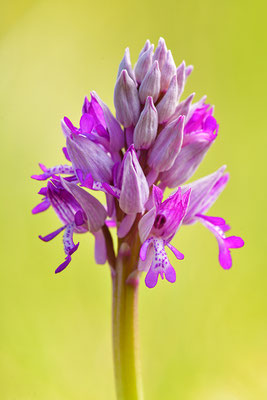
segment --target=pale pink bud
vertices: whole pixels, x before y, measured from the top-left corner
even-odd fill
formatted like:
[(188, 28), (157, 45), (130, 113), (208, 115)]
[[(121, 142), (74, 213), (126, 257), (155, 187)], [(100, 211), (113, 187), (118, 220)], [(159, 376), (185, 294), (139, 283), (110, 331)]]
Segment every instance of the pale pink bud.
[(149, 189), (147, 181), (139, 162), (134, 149), (134, 147), (132, 144), (126, 152), (124, 156), (123, 170), (122, 175), (122, 180), (121, 193), (119, 201), (120, 208), (127, 214), (135, 214), (144, 211), (144, 208), (149, 196)]
[(144, 46), (141, 51), (139, 55), (139, 59), (141, 57), (144, 52), (145, 52), (150, 48), (151, 44), (149, 39), (147, 39)]
[(160, 38), (158, 44), (158, 45), (156, 49), (153, 57), (153, 61), (157, 60), (158, 61), (160, 70), (161, 70), (165, 62), (166, 57), (167, 53), (167, 49), (165, 41), (163, 38)]
[(130, 57), (130, 52), (128, 46), (125, 50), (124, 56), (119, 66), (117, 77), (117, 79), (118, 79), (123, 69), (127, 70), (127, 72), (130, 78), (132, 78), (133, 81), (135, 81), (135, 75), (132, 68)]
[(148, 165), (158, 172), (164, 171), (170, 169), (178, 155), (181, 149), (183, 139), (184, 121), (184, 117), (182, 116), (176, 120), (169, 124), (161, 131), (156, 140), (152, 148), (148, 158)]
[(141, 83), (152, 64), (152, 60), (154, 45), (152, 45), (139, 57), (134, 70), (137, 83), (139, 84)]
[(154, 104), (157, 100), (160, 92), (160, 85), (161, 75), (159, 67), (158, 61), (154, 61), (154, 62), (145, 76), (143, 80), (139, 89), (139, 97), (142, 104), (144, 104), (148, 96), (152, 96)]
[(168, 50), (165, 63), (164, 64), (161, 70), (161, 90), (162, 92), (166, 92), (169, 86), (171, 80), (173, 76), (176, 72), (176, 67), (172, 54), (170, 50)]
[(176, 108), (177, 98), (178, 88), (176, 75), (174, 75), (171, 81), (168, 89), (166, 93), (160, 101), (157, 106), (159, 124), (167, 121), (174, 112)]
[(156, 109), (154, 106), (152, 97), (148, 96), (146, 101), (144, 109), (141, 114), (137, 124), (134, 131), (133, 141), (136, 149), (148, 149), (153, 143), (155, 139), (157, 134), (158, 124), (158, 114)]
[(116, 113), (117, 118), (124, 127), (128, 127), (137, 123), (140, 113), (140, 103), (136, 86), (135, 82), (130, 78), (125, 68), (121, 73), (116, 83), (114, 93), (114, 102)]

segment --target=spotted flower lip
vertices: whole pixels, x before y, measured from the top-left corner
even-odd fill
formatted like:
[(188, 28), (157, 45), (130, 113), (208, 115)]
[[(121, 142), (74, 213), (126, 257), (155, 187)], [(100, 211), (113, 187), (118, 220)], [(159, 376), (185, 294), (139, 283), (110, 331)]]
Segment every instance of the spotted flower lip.
[(64, 262), (56, 269), (56, 273), (60, 272), (68, 266), (71, 260), (71, 256), (78, 249), (79, 243), (74, 245), (73, 238), (73, 233), (84, 233), (89, 231), (95, 234), (96, 240), (96, 246), (98, 246), (97, 241), (101, 240), (99, 233), (98, 233), (105, 222), (106, 216), (106, 212), (101, 203), (88, 193), (74, 184), (63, 179), (56, 178), (48, 182), (47, 188), (42, 188), (39, 193), (44, 196), (43, 202), (37, 206), (31, 211), (35, 214), (44, 211), (51, 205), (64, 225), (55, 231), (45, 236), (39, 236), (39, 238), (45, 242), (47, 242), (53, 239), (64, 230), (63, 243), (66, 257)]
[[(35, 215), (52, 207), (63, 224), (58, 229), (41, 239), (48, 242), (62, 232), (66, 258), (55, 272), (65, 269), (79, 245), (73, 242), (73, 234), (90, 233), (95, 237), (95, 260), (102, 265), (107, 259), (114, 273), (116, 266), (116, 257), (120, 257), (120, 251), (115, 255), (110, 229), (116, 227), (120, 245), (131, 249), (130, 239), (139, 244), (140, 258), (132, 273), (139, 275), (139, 271), (146, 271), (145, 284), (151, 288), (156, 285), (159, 276), (173, 283), (176, 279), (176, 274), (168, 259), (165, 249), (169, 248), (180, 261), (184, 256), (169, 243), (183, 225), (189, 225), (199, 222), (213, 233), (219, 245), (219, 262), (224, 269), (229, 269), (232, 264), (230, 249), (242, 247), (244, 243), (240, 237), (225, 235), (230, 228), (222, 217), (206, 215), (208, 211), (228, 183), (229, 175), (223, 166), (212, 174), (193, 182), (188, 183), (218, 136), (219, 125), (214, 114), (214, 107), (208, 103), (206, 95), (200, 98), (193, 92), (187, 97), (183, 97), (186, 83), (194, 68), (183, 61), (177, 65), (164, 39), (160, 38), (156, 47), (147, 39), (133, 68), (130, 51), (127, 46), (120, 63), (114, 89), (115, 116), (94, 90), (84, 99), (79, 123), (75, 124), (67, 117), (62, 118), (61, 125), (66, 142), (62, 148), (66, 162), (49, 167), (39, 163), (42, 172), (31, 176), (36, 181), (49, 181), (39, 192), (43, 200), (31, 211)], [(173, 188), (174, 192), (163, 201), (165, 188)], [(96, 192), (105, 198), (105, 207), (95, 198)]]
[[(63, 238), (64, 249), (66, 256), (65, 261), (56, 269), (56, 273), (60, 272), (68, 266), (71, 260), (72, 254), (78, 249), (79, 243), (74, 244), (73, 239), (73, 232), (82, 233), (87, 232), (86, 217), (84, 211), (76, 200), (69, 192), (65, 190), (60, 181), (55, 179), (48, 182), (46, 190), (42, 190), (41, 194), (45, 196), (45, 200), (43, 202), (47, 203), (48, 207), (51, 205), (54, 209), (63, 224), (63, 226), (51, 233), (45, 236), (39, 236), (40, 239), (47, 242), (53, 239), (63, 231), (65, 231)], [(46, 208), (36, 206), (33, 210), (33, 213), (44, 211)]]
[(169, 247), (178, 259), (182, 260), (185, 256), (169, 243), (172, 239), (181, 225), (186, 213), (188, 207), (190, 195), (190, 189), (182, 195), (181, 188), (162, 202), (163, 194), (161, 190), (155, 186), (153, 186), (152, 196), (154, 205), (151, 209), (139, 222), (139, 235), (143, 243), (140, 250), (140, 257), (142, 261), (139, 265), (140, 270), (148, 270), (145, 280), (147, 288), (153, 288), (157, 283), (159, 274), (163, 280), (164, 276), (167, 280), (172, 283), (176, 281), (176, 274), (168, 259), (167, 255), (165, 251), (165, 246)]
[(74, 170), (73, 170), (72, 166), (66, 165), (60, 165), (49, 168), (48, 168), (44, 165), (40, 163), (38, 164), (43, 172), (44, 173), (37, 175), (32, 175), (31, 178), (37, 180), (41, 181), (49, 179), (51, 177), (52, 177), (57, 174), (74, 174)]

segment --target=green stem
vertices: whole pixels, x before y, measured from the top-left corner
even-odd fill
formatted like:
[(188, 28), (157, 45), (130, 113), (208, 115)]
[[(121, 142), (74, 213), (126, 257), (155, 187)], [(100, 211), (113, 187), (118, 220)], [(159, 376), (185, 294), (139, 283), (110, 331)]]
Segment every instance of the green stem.
[(126, 254), (120, 251), (117, 259), (115, 272), (113, 278), (113, 346), (116, 390), (118, 400), (143, 400), (141, 382), (141, 378), (138, 355), (137, 320), (138, 279), (127, 280), (131, 272), (133, 267), (130, 253)]

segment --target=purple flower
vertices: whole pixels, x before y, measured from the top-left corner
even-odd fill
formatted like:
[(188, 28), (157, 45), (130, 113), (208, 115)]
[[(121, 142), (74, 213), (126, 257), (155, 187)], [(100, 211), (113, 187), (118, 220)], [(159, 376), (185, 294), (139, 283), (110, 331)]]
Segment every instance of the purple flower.
[(229, 179), (229, 174), (224, 174), (225, 167), (221, 167), (219, 170), (212, 174), (182, 187), (182, 193), (186, 192), (191, 188), (191, 198), (187, 213), (183, 221), (183, 224), (191, 224), (199, 221), (211, 231), (216, 237), (219, 247), (219, 262), (224, 269), (229, 269), (232, 265), (232, 261), (230, 251), (231, 248), (238, 248), (243, 247), (244, 243), (242, 238), (235, 236), (226, 237), (225, 234), (230, 228), (226, 223), (224, 219), (219, 217), (207, 216), (206, 213), (217, 199), (220, 194), (224, 189)]
[[(42, 188), (39, 193), (45, 196), (41, 204), (35, 207), (32, 211), (35, 214), (46, 210), (51, 205), (63, 224), (64, 225), (46, 236), (39, 236), (40, 239), (46, 242), (50, 241), (63, 231), (65, 231), (63, 238), (64, 249), (66, 256), (65, 261), (56, 269), (55, 273), (60, 272), (67, 267), (71, 260), (71, 255), (78, 249), (79, 243), (74, 244), (73, 239), (73, 233), (84, 233), (88, 231), (92, 232), (96, 238), (96, 242), (100, 240), (100, 231), (105, 222), (106, 216), (106, 212), (101, 203), (88, 193), (74, 184), (63, 179), (54, 179), (49, 181), (46, 188)], [(97, 242), (95, 246), (99, 246)]]
[(139, 221), (139, 235), (143, 243), (140, 250), (140, 257), (143, 262), (139, 264), (139, 269), (144, 270), (149, 268), (145, 279), (146, 287), (153, 288), (157, 283), (159, 274), (163, 280), (164, 276), (170, 282), (175, 282), (176, 278), (176, 273), (169, 261), (165, 251), (165, 246), (169, 247), (175, 255), (180, 260), (184, 258), (183, 254), (173, 247), (170, 242), (180, 227), (186, 214), (189, 202), (190, 194), (190, 189), (182, 195), (180, 188), (172, 195), (162, 202), (163, 194), (161, 190), (154, 185), (152, 194), (154, 205), (152, 209)]

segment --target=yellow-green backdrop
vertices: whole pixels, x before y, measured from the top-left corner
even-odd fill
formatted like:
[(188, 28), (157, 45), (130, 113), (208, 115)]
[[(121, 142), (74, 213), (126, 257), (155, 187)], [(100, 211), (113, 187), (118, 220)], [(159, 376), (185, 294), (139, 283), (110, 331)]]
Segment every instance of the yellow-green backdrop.
[(148, 290), (142, 282), (140, 294), (140, 337), (145, 399), (220, 400), (263, 400), (267, 398), (266, 239), (266, 10), (264, 1), (167, 0), (163, 1), (99, 1), (26, 0), (1, 3), (0, 39), (1, 219), (0, 326), (0, 399), (5, 400), (89, 400), (115, 399), (114, 392), (111, 344), (111, 286), (108, 266), (95, 266), (92, 237), (85, 235), (80, 238), (80, 247), (70, 267), (62, 274), (55, 276), (54, 270), (64, 256), (60, 237), (47, 245), (37, 239), (38, 234), (46, 234), (60, 225), (52, 210), (34, 217), (29, 211), (39, 199), (36, 193), (40, 186), (28, 177), (38, 172), (38, 161), (51, 165), (64, 161), (60, 151), (64, 143), (59, 121), (65, 114), (77, 123), (84, 96), (94, 89), (112, 107), (113, 89), (118, 66), (126, 46), (130, 46), (133, 63), (147, 37), (154, 43), (163, 35), (178, 65), (183, 59), (196, 67), (188, 82), (186, 93), (195, 91), (198, 98), (207, 93), (209, 102), (216, 105), (216, 116), (220, 124), (219, 137), (197, 173), (197, 178), (227, 163), (231, 176), (229, 185), (210, 213), (224, 217), (232, 226), (233, 234), (242, 235), (247, 245), (241, 250), (233, 250), (233, 269), (223, 272), (217, 261), (217, 242), (202, 226), (183, 227), (175, 239), (177, 246), (186, 256), (184, 262), (175, 262), (178, 280), (174, 286), (162, 281), (154, 290)]

